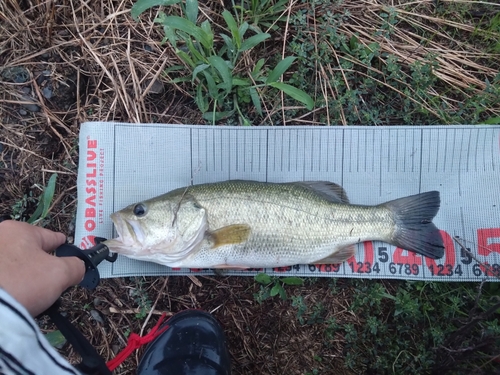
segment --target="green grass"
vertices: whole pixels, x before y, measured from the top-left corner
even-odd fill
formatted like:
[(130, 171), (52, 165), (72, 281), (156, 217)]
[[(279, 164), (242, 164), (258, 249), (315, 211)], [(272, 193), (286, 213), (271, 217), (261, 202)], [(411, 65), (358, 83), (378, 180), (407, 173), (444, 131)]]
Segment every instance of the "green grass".
[[(139, 0), (131, 11), (135, 18), (154, 5), (166, 5), (170, 15), (160, 14), (156, 21), (164, 27), (165, 41), (174, 49), (180, 64), (174, 64), (165, 69), (169, 79), (189, 92), (208, 123), (243, 124), (283, 124), (291, 121), (330, 125), (451, 124), (476, 124), (498, 118), (500, 110), (498, 99), (500, 94), (499, 53), (500, 27), (499, 4), (484, 2), (409, 2), (330, 0), (312, 0), (289, 3), (278, 0), (250, 0), (228, 6), (218, 15), (198, 12), (199, 3), (195, 0)], [(273, 74), (282, 61), (289, 61), (277, 74)]]
[[(225, 10), (221, 13), (224, 21), (222, 31), (216, 34), (213, 29), (215, 24), (207, 19), (198, 25), (198, 0), (191, 0), (181, 3), (182, 14), (179, 16), (162, 13), (154, 20), (163, 26), (165, 37), (163, 41), (171, 45), (182, 64), (170, 66), (164, 73), (170, 77), (173, 73), (179, 76), (171, 79), (170, 83), (188, 83), (196, 104), (206, 120), (213, 124), (232, 117), (238, 118), (238, 124), (251, 126), (251, 122), (245, 113), (251, 106), (257, 115), (263, 116), (261, 94), (266, 89), (281, 91), (311, 110), (314, 104), (312, 98), (305, 92), (281, 81), (282, 76), (290, 67), (296, 58), (288, 56), (279, 61), (272, 67), (264, 66), (265, 62), (263, 58), (246, 65), (244, 57), (257, 47), (265, 44), (271, 35), (261, 31), (260, 26), (268, 25), (269, 17), (279, 17), (277, 13), (282, 9), (282, 5), (273, 8), (273, 3), (253, 1), (251, 8), (246, 12), (236, 11), (236, 19), (230, 11)], [(174, 5), (181, 0), (164, 1), (138, 0), (131, 12), (135, 19), (145, 10), (156, 5)], [(244, 20), (244, 15), (249, 15), (253, 22), (252, 26)], [(217, 42), (217, 37), (224, 42)]]
[(138, 319), (144, 319), (148, 314), (152, 308), (153, 304), (145, 288), (144, 284), (144, 279), (140, 277), (135, 277), (136, 285), (135, 289), (129, 289), (129, 294), (136, 304), (140, 312), (134, 315)]
[[(495, 20), (488, 25), (478, 25), (474, 27), (471, 23), (455, 25), (455, 20), (438, 18), (427, 9), (420, 9), (426, 18), (403, 7), (373, 7), (373, 13), (369, 12), (370, 5), (365, 3), (367, 8), (362, 15), (358, 8), (341, 7), (352, 3), (347, 1), (337, 1), (335, 5), (328, 1), (316, 0), (306, 10), (290, 17), (294, 36), (289, 44), (290, 51), (299, 57), (298, 70), (289, 81), (316, 98), (316, 106), (326, 108), (317, 121), (334, 125), (339, 124), (385, 125), (396, 124), (420, 125), (425, 124), (474, 124), (483, 122), (499, 111), (498, 99), (500, 92), (499, 56), (483, 54), (484, 58), (477, 58), (484, 66), (484, 73), (479, 74), (473, 79), (474, 58), (464, 58), (462, 67), (458, 65), (454, 59), (469, 50), (481, 55), (479, 46), (497, 44), (500, 37)], [(316, 76), (316, 80), (303, 80), (307, 76)], [(315, 26), (311, 28), (310, 18), (315, 18)], [(483, 26), (489, 29), (488, 33), (484, 34)], [(290, 111), (289, 116), (297, 115)], [(398, 50), (399, 46), (406, 49)]]
[[(500, 347), (500, 319), (499, 284), (485, 284), (480, 291), (478, 283), (454, 283), (359, 280), (353, 279), (348, 282), (354, 289), (349, 309), (359, 320), (359, 324), (352, 322), (339, 323), (335, 317), (323, 318), (327, 315), (319, 303), (307, 306), (302, 296), (292, 297), (292, 306), (296, 309), (298, 321), (302, 324), (321, 325), (323, 329), (324, 347), (331, 347), (338, 339), (337, 334), (344, 339), (344, 366), (355, 373), (376, 374), (426, 374), (430, 373), (469, 374), (479, 369), (486, 374), (499, 365), (491, 359), (497, 354)], [(332, 282), (332, 295), (339, 293), (336, 283)]]
[[(11, 218), (15, 220), (25, 221), (31, 224), (36, 224), (46, 219), (49, 214), (49, 210), (53, 200), (57, 178), (57, 174), (52, 174), (47, 183), (47, 186), (43, 188), (42, 192), (38, 198), (33, 197), (33, 192), (31, 191), (16, 202), (12, 207), (12, 211)], [(31, 205), (36, 205), (36, 208), (32, 214), (28, 217), (27, 213)]]
[(303, 279), (296, 277), (282, 277), (284, 278), (274, 277), (270, 276), (264, 273), (260, 273), (254, 277), (255, 281), (261, 285), (258, 292), (254, 294), (254, 299), (259, 303), (261, 303), (267, 299), (279, 295), (282, 300), (286, 300), (288, 297), (285, 289), (285, 285), (303, 285), (304, 282)]

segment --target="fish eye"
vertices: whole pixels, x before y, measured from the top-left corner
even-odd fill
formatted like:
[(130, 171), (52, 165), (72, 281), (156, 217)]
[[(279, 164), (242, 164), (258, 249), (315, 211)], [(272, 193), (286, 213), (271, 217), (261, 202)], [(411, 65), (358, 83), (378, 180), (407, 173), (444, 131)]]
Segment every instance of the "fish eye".
[(140, 217), (144, 216), (147, 212), (146, 206), (142, 203), (139, 203), (135, 205), (133, 209), (133, 212), (135, 216)]

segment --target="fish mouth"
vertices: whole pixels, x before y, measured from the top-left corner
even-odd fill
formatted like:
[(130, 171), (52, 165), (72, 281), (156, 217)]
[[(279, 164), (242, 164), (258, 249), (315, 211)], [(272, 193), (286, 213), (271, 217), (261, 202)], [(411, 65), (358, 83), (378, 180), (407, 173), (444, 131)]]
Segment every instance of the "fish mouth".
[(117, 237), (106, 241), (106, 245), (110, 248), (111, 251), (120, 253), (125, 254), (133, 254), (134, 245), (141, 244), (143, 239), (144, 239), (144, 235), (138, 224), (139, 223), (132, 223), (113, 212), (110, 217), (114, 225), (117, 235)]

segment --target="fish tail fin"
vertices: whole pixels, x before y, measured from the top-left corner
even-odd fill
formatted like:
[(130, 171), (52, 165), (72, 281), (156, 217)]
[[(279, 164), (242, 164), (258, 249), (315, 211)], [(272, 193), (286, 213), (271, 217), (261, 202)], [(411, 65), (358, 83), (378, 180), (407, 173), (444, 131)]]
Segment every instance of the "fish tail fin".
[(440, 196), (438, 191), (432, 191), (397, 199), (384, 203), (383, 206), (389, 208), (393, 214), (396, 228), (391, 242), (395, 245), (404, 249), (409, 250), (433, 259), (437, 259), (443, 257), (444, 253), (444, 245), (442, 237), (439, 230), (432, 222), (440, 207)]

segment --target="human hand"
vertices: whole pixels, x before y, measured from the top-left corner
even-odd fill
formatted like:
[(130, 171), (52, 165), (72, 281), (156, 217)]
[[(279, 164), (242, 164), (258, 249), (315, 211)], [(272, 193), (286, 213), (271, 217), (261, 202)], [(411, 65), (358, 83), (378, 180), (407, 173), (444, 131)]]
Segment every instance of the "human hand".
[(57, 299), (68, 287), (78, 284), (83, 278), (85, 271), (84, 261), (76, 257), (56, 257), (47, 253), (52, 251), (65, 242), (65, 235), (25, 223), (9, 220), (0, 223), (0, 286), (29, 311), (32, 316), (36, 316), (52, 305)]

